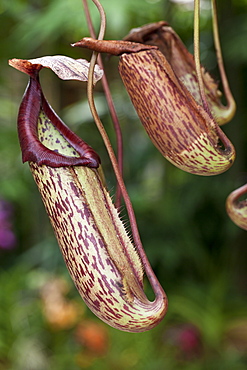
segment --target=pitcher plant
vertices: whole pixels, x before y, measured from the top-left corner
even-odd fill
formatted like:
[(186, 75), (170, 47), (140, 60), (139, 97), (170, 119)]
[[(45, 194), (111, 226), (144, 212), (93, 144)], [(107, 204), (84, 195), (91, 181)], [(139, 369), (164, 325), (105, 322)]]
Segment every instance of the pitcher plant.
[[(120, 126), (114, 108), (99, 53), (103, 52), (120, 56), (119, 73), (140, 119), (151, 140), (165, 158), (182, 170), (198, 175), (217, 175), (227, 170), (234, 163), (235, 149), (220, 127), (231, 119), (235, 112), (235, 104), (225, 74), (219, 41), (215, 1), (212, 0), (214, 34), (217, 57), (227, 104), (223, 106), (218, 86), (200, 64), (199, 35), (199, 17), (200, 1), (195, 1), (194, 18), (194, 58), (188, 51), (176, 33), (167, 23), (162, 21), (135, 29), (121, 41), (104, 41), (106, 22), (104, 9), (98, 0), (93, 1), (100, 13), (101, 23), (99, 34), (96, 38), (86, 0), (83, 1), (91, 37), (85, 37), (71, 46), (93, 49), (90, 63), (81, 59), (75, 60), (65, 56), (50, 56), (29, 60), (13, 59), (9, 61), (10, 65), (29, 75), (29, 83), (21, 103), (18, 116), (18, 132), (23, 162), (29, 162), (30, 169), (37, 185), (69, 272), (82, 298), (95, 315), (114, 328), (130, 332), (142, 332), (153, 328), (164, 318), (168, 307), (167, 297), (152, 269), (143, 248), (131, 202), (124, 183)], [(43, 68), (51, 68), (60, 78), (87, 81), (88, 102), (95, 122), (105, 144), (116, 176), (118, 191), (114, 205), (105, 184), (100, 158), (93, 148), (70, 130), (49, 105), (42, 91), (38, 75)], [(93, 92), (95, 84), (101, 77), (116, 132), (118, 147), (116, 156), (95, 106)], [(131, 231), (127, 232), (119, 211), (122, 197), (127, 210)], [(144, 278), (145, 274), (156, 296), (152, 302), (148, 299), (144, 289)]]

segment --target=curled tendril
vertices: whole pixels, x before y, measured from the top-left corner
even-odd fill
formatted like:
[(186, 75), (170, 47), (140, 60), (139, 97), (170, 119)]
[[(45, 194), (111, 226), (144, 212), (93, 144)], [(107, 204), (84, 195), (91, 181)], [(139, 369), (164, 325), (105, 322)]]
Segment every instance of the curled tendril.
[[(163, 291), (151, 267), (144, 250), (142, 244), (134, 212), (131, 201), (124, 183), (121, 172), (119, 169), (118, 163), (109, 138), (101, 121), (94, 103), (93, 90), (93, 73), (97, 58), (98, 53), (94, 51), (93, 52), (90, 63), (87, 88), (88, 100), (92, 115), (104, 142), (113, 167), (126, 207), (131, 227), (132, 235), (135, 246), (138, 253), (141, 259), (148, 279), (153, 289), (156, 296), (156, 300), (163, 301), (165, 298)], [(105, 30), (106, 22), (106, 18), (104, 10), (102, 6), (98, 0), (92, 0), (98, 8), (100, 14), (101, 20), (101, 25), (98, 37), (98, 40), (103, 40)]]
[[(94, 101), (93, 92), (93, 80), (92, 80), (94, 68), (97, 58), (98, 53), (94, 51), (92, 55), (89, 71), (87, 93), (88, 91), (88, 100), (91, 111), (96, 124), (99, 131), (102, 137), (106, 147), (119, 185), (125, 202), (131, 226), (132, 233), (135, 245), (140, 255), (142, 255), (146, 259), (139, 233), (135, 216), (131, 201), (126, 188), (120, 171), (118, 165), (111, 143), (103, 125), (97, 112)], [(101, 20), (101, 26), (98, 40), (103, 39), (106, 22), (105, 12), (98, 0), (92, 0), (95, 4), (100, 12)], [(150, 275), (151, 281), (150, 281), (154, 289), (152, 282), (152, 271)], [(149, 262), (147, 261), (147, 262), (149, 266)]]
[[(119, 120), (116, 111), (111, 94), (106, 74), (104, 74), (102, 78), (102, 84), (104, 91), (109, 110), (113, 124), (116, 136), (116, 143), (117, 159), (120, 173), (123, 174), (123, 143), (122, 132)], [(91, 37), (96, 38), (96, 34), (94, 30), (90, 13), (87, 0), (83, 0), (83, 4), (89, 30)], [(116, 185), (116, 194), (115, 205), (118, 210), (121, 204), (121, 189), (118, 183)], [(98, 58), (98, 63), (101, 68), (104, 69), (104, 67), (101, 55), (99, 53)]]

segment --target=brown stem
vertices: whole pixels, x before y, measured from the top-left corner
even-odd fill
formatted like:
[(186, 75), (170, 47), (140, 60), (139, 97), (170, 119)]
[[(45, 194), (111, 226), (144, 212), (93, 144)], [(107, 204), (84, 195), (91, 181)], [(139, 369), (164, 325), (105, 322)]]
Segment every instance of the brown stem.
[[(94, 67), (96, 63), (98, 54), (97, 52), (93, 52), (90, 65), (88, 79), (88, 98), (89, 104), (93, 117), (107, 149), (116, 177), (122, 193), (128, 214), (135, 246), (142, 261), (144, 269), (155, 294), (157, 300), (166, 300), (166, 296), (163, 290), (154, 273), (143, 248), (139, 233), (135, 216), (131, 201), (124, 183), (121, 173), (119, 169), (117, 160), (110, 141), (98, 114), (94, 103), (93, 92), (93, 75)], [(102, 17), (102, 24), (99, 36), (101, 38), (103, 33), (102, 29), (105, 24), (104, 14), (102, 14), (102, 8), (98, 1), (99, 0), (92, 0), (98, 8)]]
[[(102, 84), (105, 94), (106, 99), (111, 117), (114, 127), (116, 136), (117, 146), (117, 157), (119, 169), (121, 174), (123, 174), (123, 146), (122, 133), (120, 125), (114, 105), (106, 75), (104, 74), (102, 78)], [(90, 34), (92, 38), (96, 39), (96, 34), (92, 22), (91, 16), (89, 11), (88, 4), (87, 0), (82, 0), (86, 17), (87, 22)], [(116, 208), (119, 208), (121, 204), (121, 190), (119, 185), (117, 182), (116, 189), (116, 195), (115, 204)], [(104, 67), (101, 55), (99, 53), (97, 62), (104, 71)]]

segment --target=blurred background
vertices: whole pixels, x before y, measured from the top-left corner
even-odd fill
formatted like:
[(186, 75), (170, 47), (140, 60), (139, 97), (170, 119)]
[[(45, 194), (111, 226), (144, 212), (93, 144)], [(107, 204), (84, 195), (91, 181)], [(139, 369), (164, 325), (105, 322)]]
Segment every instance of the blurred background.
[[(81, 0), (0, 0), (0, 235), (0, 369), (23, 370), (63, 370), (96, 369), (117, 370), (134, 369), (138, 370), (183, 369), (194, 370), (245, 369), (247, 364), (246, 265), (246, 232), (234, 225), (225, 213), (225, 200), (230, 192), (247, 182), (247, 50), (246, 45), (247, 23), (247, 0), (218, 0), (220, 33), (227, 74), (237, 105), (237, 115), (223, 129), (236, 147), (237, 158), (232, 168), (222, 175), (211, 177), (200, 177), (186, 173), (174, 167), (159, 154), (149, 140), (136, 115), (118, 74), (116, 57), (104, 57), (105, 68), (123, 131), (124, 143), (124, 175), (136, 214), (145, 250), (156, 273), (169, 298), (169, 311), (158, 327), (146, 333), (133, 334), (117, 331), (100, 322), (85, 306), (69, 277), (42, 203), (27, 164), (23, 165), (17, 136), (16, 119), (19, 105), (28, 80), (27, 76), (8, 66), (8, 59), (15, 58), (29, 59), (46, 55), (61, 54), (76, 58), (90, 58), (90, 52), (71, 48), (69, 44), (89, 35)], [(167, 20), (192, 52), (193, 2), (186, 0), (124, 0), (118, 1), (102, 0), (108, 20), (106, 39), (121, 39), (134, 27), (161, 20)], [(109, 189), (113, 193), (115, 181), (106, 151), (92, 119), (87, 104), (85, 83), (59, 80), (50, 70), (43, 70), (40, 75), (44, 92), (49, 102), (69, 126), (95, 149), (101, 156)], [(219, 80), (219, 75), (213, 46), (210, 1), (203, 0), (201, 16), (201, 62)], [(95, 92), (96, 104), (105, 126), (114, 142), (115, 137), (101, 85), (99, 82)], [(90, 3), (95, 28), (99, 28), (99, 18), (94, 5)]]

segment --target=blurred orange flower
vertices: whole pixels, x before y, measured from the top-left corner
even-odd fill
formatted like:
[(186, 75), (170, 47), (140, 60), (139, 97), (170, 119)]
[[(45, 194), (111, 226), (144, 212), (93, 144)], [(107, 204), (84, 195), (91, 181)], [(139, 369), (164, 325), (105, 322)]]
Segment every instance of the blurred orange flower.
[(104, 325), (100, 323), (100, 324), (95, 322), (91, 320), (87, 320), (87, 321), (80, 323), (77, 328), (75, 334), (76, 336), (76, 340), (81, 344), (88, 350), (93, 353), (98, 355), (102, 355), (106, 353), (108, 349), (109, 341), (108, 333)]
[(41, 294), (43, 305), (43, 312), (45, 317), (47, 321), (53, 329), (59, 330), (64, 329), (68, 329), (72, 327), (77, 323), (83, 312), (83, 305), (79, 307), (77, 303), (69, 300), (65, 298), (65, 294), (67, 294), (69, 290), (69, 286), (65, 280), (61, 278), (56, 278), (49, 281), (43, 286), (41, 290)]

